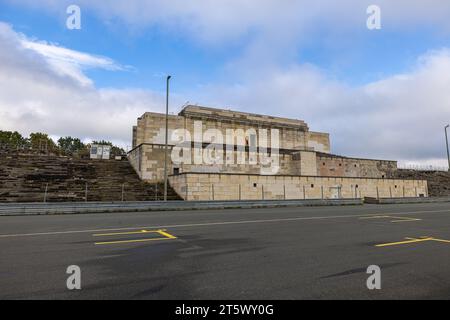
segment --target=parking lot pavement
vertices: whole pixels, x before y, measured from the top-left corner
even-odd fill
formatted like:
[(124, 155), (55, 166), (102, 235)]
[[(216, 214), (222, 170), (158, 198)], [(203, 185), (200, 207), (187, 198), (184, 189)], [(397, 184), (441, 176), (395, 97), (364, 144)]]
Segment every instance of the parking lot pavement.
[[(0, 299), (282, 299), (403, 299), (436, 298), (448, 299), (450, 295), (450, 208), (447, 203), (378, 206), (293, 208), (136, 213), (127, 213), (18, 217), (0, 217)], [(67, 266), (78, 265), (81, 271), (81, 290), (67, 290)], [(369, 290), (366, 285), (369, 265), (378, 265), (381, 270), (381, 290)]]

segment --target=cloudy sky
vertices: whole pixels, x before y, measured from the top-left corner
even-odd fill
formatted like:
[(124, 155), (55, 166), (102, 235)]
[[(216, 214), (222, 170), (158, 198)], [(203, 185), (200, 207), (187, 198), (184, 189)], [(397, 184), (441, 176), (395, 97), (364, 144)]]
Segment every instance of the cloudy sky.
[[(144, 111), (164, 111), (165, 74), (173, 75), (171, 112), (176, 113), (186, 101), (202, 105), (304, 119), (312, 130), (330, 132), (333, 153), (361, 157), (394, 159), (406, 163), (446, 165), (444, 127), (450, 120), (450, 2), (439, 0), (343, 0), (339, 1), (325, 0), (126, 0), (79, 1), (51, 0), (0, 0), (0, 130), (17, 130), (25, 134), (35, 131), (44, 131), (55, 137), (70, 135), (85, 139), (109, 139), (126, 147), (131, 144), (131, 127)], [(69, 30), (66, 25), (67, 7), (76, 3), (81, 9), (81, 30)], [(373, 4), (381, 8), (381, 30), (369, 30), (366, 25), (368, 6)]]

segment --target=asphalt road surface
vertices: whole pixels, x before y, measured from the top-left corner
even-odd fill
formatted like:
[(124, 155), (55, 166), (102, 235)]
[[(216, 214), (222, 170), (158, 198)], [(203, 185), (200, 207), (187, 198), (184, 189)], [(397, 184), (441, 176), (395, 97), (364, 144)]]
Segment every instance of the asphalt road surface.
[[(431, 204), (267, 209), (225, 210), (44, 216), (0, 217), (0, 299), (436, 299), (450, 299), (450, 203)], [(365, 284), (369, 276), (366, 272), (369, 265), (378, 265), (381, 269), (381, 290), (369, 290)], [(81, 268), (81, 290), (68, 290), (66, 268), (74, 264)]]

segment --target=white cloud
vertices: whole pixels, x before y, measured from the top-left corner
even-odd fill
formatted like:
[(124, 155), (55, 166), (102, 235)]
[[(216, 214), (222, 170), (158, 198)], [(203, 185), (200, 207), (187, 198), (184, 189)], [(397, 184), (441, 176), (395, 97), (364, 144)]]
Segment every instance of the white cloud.
[[(76, 3), (84, 10), (89, 10), (98, 14), (105, 22), (120, 21), (133, 28), (144, 28), (155, 25), (162, 26), (167, 30), (188, 36), (205, 43), (228, 43), (252, 35), (275, 39), (282, 38), (290, 41), (307, 36), (318, 36), (317, 31), (333, 32), (337, 29), (344, 32), (355, 29), (366, 29), (366, 10), (369, 5), (376, 4), (381, 7), (383, 27), (392, 30), (401, 29), (405, 30), (426, 26), (433, 26), (440, 31), (450, 32), (450, 2), (439, 0), (418, 1), (402, 0), (338, 0), (287, 0), (282, 2), (275, 0), (130, 0), (104, 0), (100, 1), (80, 0)], [(66, 8), (73, 0), (8, 0), (14, 3), (48, 9), (64, 17)]]
[(200, 90), (206, 93), (194, 99), (207, 102), (214, 106), (240, 109), (246, 111), (292, 117), (306, 120), (312, 130), (331, 132), (332, 152), (350, 156), (392, 159), (404, 162), (443, 165), (445, 156), (444, 125), (450, 122), (450, 49), (444, 49), (436, 51), (432, 51), (419, 58), (416, 65), (407, 73), (396, 75), (361, 87), (351, 87), (328, 78), (321, 69), (308, 65), (294, 65), (284, 69), (262, 69), (252, 77), (245, 73), (245, 80), (233, 86), (210, 85)]
[(62, 76), (68, 76), (74, 79), (84, 86), (88, 86), (93, 85), (92, 81), (82, 73), (82, 70), (90, 68), (99, 68), (112, 71), (121, 71), (125, 70), (125, 67), (119, 65), (109, 58), (98, 56), (72, 50), (62, 47), (44, 42), (34, 41), (30, 40), (23, 36), (20, 42), (25, 49), (29, 49), (34, 51), (43, 57), (56, 73)]
[(124, 146), (131, 145), (131, 126), (136, 122), (136, 118), (146, 111), (161, 110), (164, 103), (163, 97), (157, 93), (136, 89), (96, 89), (91, 80), (81, 70), (86, 67), (95, 67), (113, 70), (122, 69), (108, 58), (98, 57), (55, 46), (25, 40), (24, 36), (13, 31), (9, 25), (0, 22), (0, 83), (0, 129), (5, 130), (17, 130), (26, 135), (34, 131), (43, 131), (55, 136), (71, 135), (82, 138), (105, 139), (112, 140)]
[[(60, 77), (77, 83), (82, 86), (93, 86), (92, 81), (83, 72), (83, 70), (97, 68), (113, 71), (122, 71), (127, 70), (131, 67), (125, 67), (118, 64), (109, 58), (90, 54), (76, 51), (42, 41), (33, 40), (20, 33), (17, 33), (7, 24), (0, 22), (0, 31), (2, 38), (2, 48), (12, 47), (13, 51), (4, 50), (0, 55), (3, 59), (3, 68), (15, 66), (18, 64), (28, 63), (37, 74), (38, 70), (46, 74), (49, 68)], [(20, 62), (19, 57), (15, 56), (17, 52), (25, 61)], [(26, 71), (24, 67), (20, 72)]]
[(21, 42), (24, 47), (25, 48), (33, 50), (40, 54), (49, 60), (56, 60), (65, 62), (81, 67), (103, 68), (109, 70), (117, 71), (118, 70), (123, 70), (124, 68), (117, 64), (112, 60), (108, 58), (93, 55), (72, 50), (54, 45), (47, 44), (46, 42), (41, 42), (26, 40), (22, 40)]
[[(208, 103), (215, 106), (305, 119), (313, 130), (330, 132), (333, 151), (344, 155), (393, 159), (442, 165), (445, 155), (443, 128), (450, 118), (450, 49), (431, 51), (418, 59), (417, 64), (404, 74), (394, 75), (360, 87), (353, 87), (330, 78), (323, 71), (312, 65), (295, 63), (282, 67), (272, 55), (277, 55), (285, 61), (294, 61), (285, 57), (296, 52), (296, 45), (305, 37), (317, 35), (317, 30), (338, 28), (343, 38), (351, 28), (365, 28), (365, 9), (370, 1), (290, 1), (282, 6), (278, 1), (203, 1), (201, 6), (194, 1), (124, 1), (80, 2), (80, 6), (98, 12), (105, 20), (118, 18), (134, 27), (163, 26), (170, 32), (178, 32), (204, 43), (228, 43), (250, 37), (243, 54), (227, 65), (235, 85), (217, 83), (206, 85), (196, 92), (185, 92), (183, 101), (188, 100)], [(162, 111), (163, 99), (160, 94), (139, 90), (95, 89), (91, 81), (83, 72), (83, 68), (95, 67), (113, 70), (122, 68), (107, 58), (79, 53), (52, 45), (32, 41), (33, 46), (26, 48), (20, 35), (0, 24), (0, 48), (11, 48), (0, 52), (0, 85), (3, 89), (0, 94), (0, 125), (9, 129), (18, 129), (25, 132), (43, 130), (55, 135), (75, 135), (81, 138), (108, 138), (130, 143), (131, 127), (139, 115), (146, 111)], [(450, 3), (434, 0), (412, 4), (408, 1), (380, 1), (383, 17), (383, 27), (389, 30), (413, 28), (429, 24), (448, 32)], [(38, 5), (48, 5), (58, 11), (65, 1), (42, 1)]]

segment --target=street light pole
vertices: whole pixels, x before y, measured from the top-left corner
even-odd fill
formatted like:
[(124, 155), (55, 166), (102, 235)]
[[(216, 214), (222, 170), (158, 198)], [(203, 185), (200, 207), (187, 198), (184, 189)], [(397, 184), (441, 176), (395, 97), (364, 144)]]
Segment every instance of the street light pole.
[(445, 131), (446, 143), (447, 151), (448, 163), (449, 167), (448, 170), (450, 173), (450, 155), (449, 148), (448, 137), (447, 130), (450, 126), (450, 125), (446, 125), (448, 126), (445, 126)]
[(169, 84), (171, 77), (170, 75), (167, 76), (166, 89), (166, 107), (165, 128), (165, 149), (164, 178), (164, 201), (167, 201), (168, 177), (167, 169), (168, 163), (167, 165), (168, 139), (168, 118), (169, 98)]

